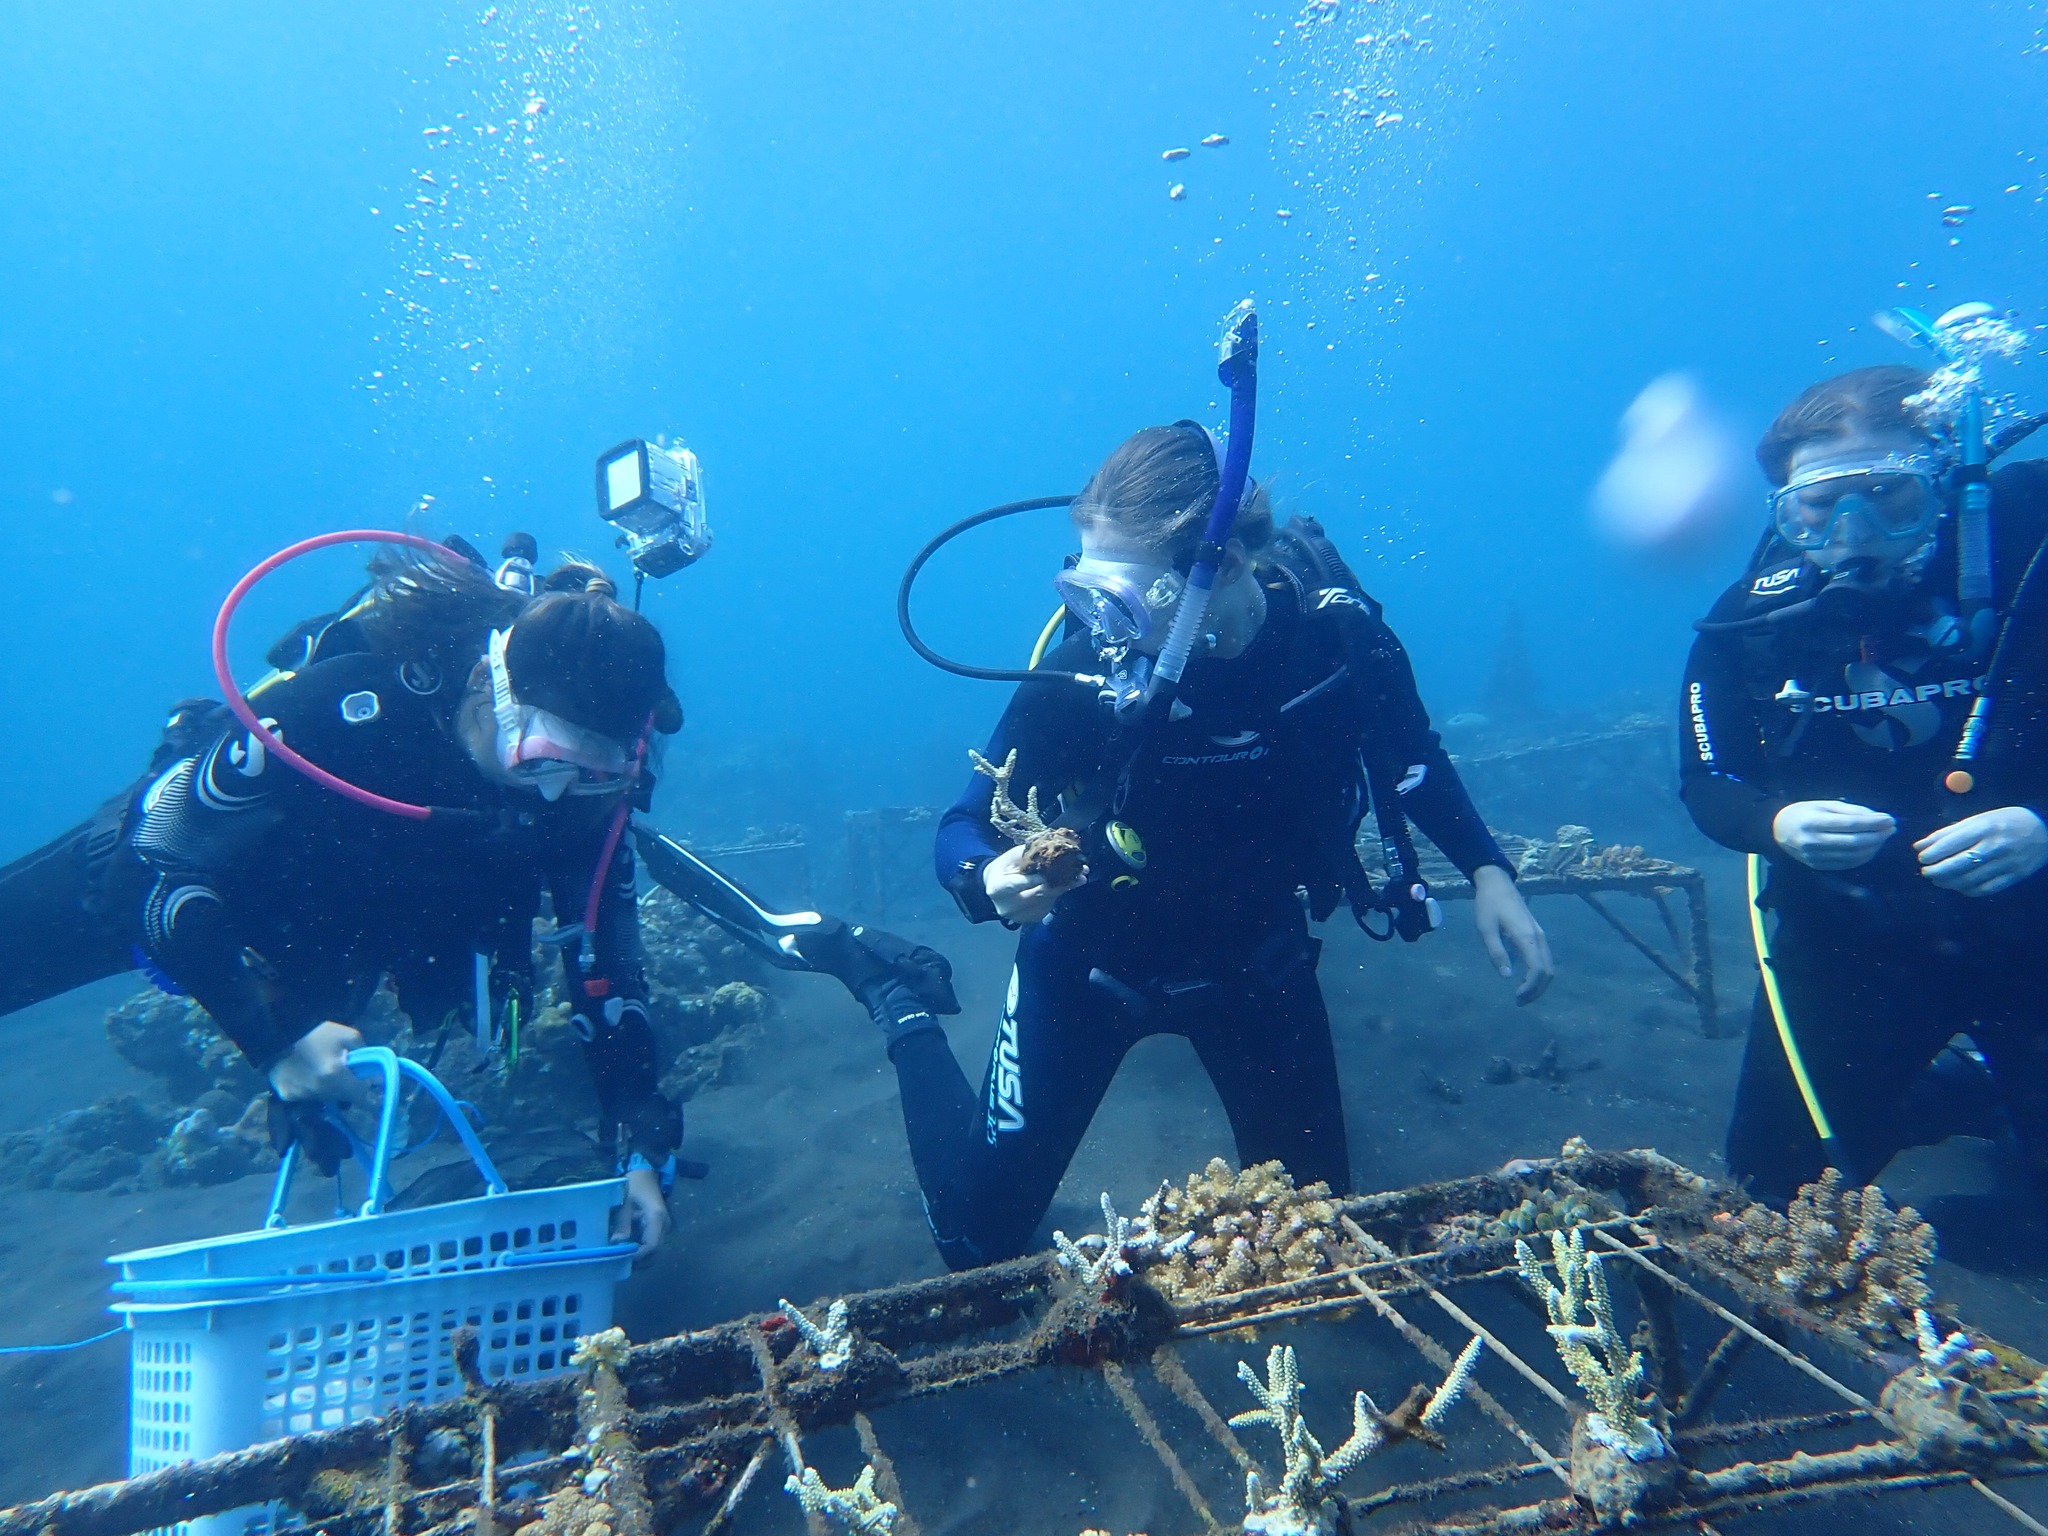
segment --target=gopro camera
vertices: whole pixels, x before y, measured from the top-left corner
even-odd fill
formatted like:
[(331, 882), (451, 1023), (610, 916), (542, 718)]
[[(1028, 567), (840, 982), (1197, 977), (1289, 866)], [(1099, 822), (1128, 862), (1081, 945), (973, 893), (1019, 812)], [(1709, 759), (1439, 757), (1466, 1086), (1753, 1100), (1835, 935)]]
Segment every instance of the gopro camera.
[(599, 457), (596, 467), (596, 487), (599, 516), (620, 530), (618, 545), (628, 550), (635, 569), (645, 576), (659, 579), (691, 565), (708, 551), (713, 538), (706, 518), (699, 460), (687, 447), (637, 439), (623, 443)]

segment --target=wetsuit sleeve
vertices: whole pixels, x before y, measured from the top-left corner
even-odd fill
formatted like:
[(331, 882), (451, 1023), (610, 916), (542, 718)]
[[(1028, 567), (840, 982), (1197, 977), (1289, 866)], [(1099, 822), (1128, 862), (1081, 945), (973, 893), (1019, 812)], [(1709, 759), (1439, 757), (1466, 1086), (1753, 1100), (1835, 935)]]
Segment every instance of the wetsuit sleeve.
[(1338, 619), (1346, 626), (1345, 656), (1359, 679), (1363, 709), (1362, 750), (1389, 765), (1398, 783), (1409, 786), (1399, 794), (1403, 813), (1468, 879), (1482, 866), (1492, 865), (1514, 873), (1473, 802), (1422, 703), (1406, 650), (1390, 628), (1362, 605), (1345, 606)]
[[(1092, 693), (1075, 684), (1036, 683), (1020, 685), (991, 737), (984, 755), (994, 764), (1003, 764), (1013, 749), (1019, 755), (1010, 793), (1019, 805), (1026, 803), (1027, 789), (1036, 788), (1042, 808), (1052, 806), (1061, 792), (1096, 763), (1107, 729)], [(958, 798), (942, 815), (935, 839), (935, 875), (971, 922), (996, 921), (997, 915), (982, 883), (982, 867), (1012, 845), (994, 829), (990, 817), (995, 785), (992, 779), (976, 770)], [(1048, 656), (1045, 666), (1071, 671), (1092, 660), (1092, 655), (1074, 641)]]
[[(639, 930), (635, 859), (629, 841), (621, 840), (604, 875), (595, 934), (585, 934), (569, 958), (569, 981), (576, 1024), (600, 1106), (602, 1144), (623, 1147), (661, 1171), (680, 1143), (683, 1125), (679, 1108), (659, 1091), (660, 1059), (647, 1005), (649, 994)], [(558, 920), (579, 921), (587, 905), (593, 866), (603, 835), (601, 823), (587, 842), (578, 838), (583, 857), (565, 856), (549, 877), (550, 890)]]
[[(300, 829), (316, 790), (222, 708), (218, 727), (191, 755), (174, 761), (145, 789), (129, 834), (134, 851), (157, 875), (143, 907), (144, 941), (153, 961), (188, 991), (260, 1072), (272, 1066), (321, 1020), (317, 1010), (296, 1002), (292, 979), (252, 946), (236, 904), (260, 898), (264, 874), (278, 865), (272, 854)], [(299, 744), (320, 736), (326, 687), (293, 677), (264, 690), (256, 706), (268, 725)]]
[(1778, 851), (1771, 825), (1788, 800), (1770, 789), (1761, 727), (1744, 681), (1740, 639), (1704, 634), (1696, 638), (1688, 659), (1681, 702), (1680, 795), (1695, 824), (1708, 838), (1737, 851), (1768, 854)]

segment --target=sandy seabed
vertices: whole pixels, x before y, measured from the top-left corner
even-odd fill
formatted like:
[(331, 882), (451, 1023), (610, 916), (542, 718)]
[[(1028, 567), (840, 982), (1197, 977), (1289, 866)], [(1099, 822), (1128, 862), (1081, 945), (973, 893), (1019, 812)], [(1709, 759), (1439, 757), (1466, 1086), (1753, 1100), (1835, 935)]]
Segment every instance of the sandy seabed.
[[(1691, 1004), (1576, 900), (1539, 901), (1561, 973), (1543, 1001), (1518, 1010), (1472, 937), (1470, 905), (1452, 905), (1445, 931), (1418, 945), (1371, 944), (1344, 919), (1326, 925), (1320, 971), (1334, 1021), (1358, 1188), (1389, 1188), (1489, 1169), (1512, 1157), (1552, 1155), (1574, 1133), (1601, 1147), (1649, 1146), (1714, 1173), (1754, 982), (1733, 856), (1667, 839), (1659, 849), (1708, 871), (1726, 1039), (1703, 1039)], [(875, 1028), (833, 983), (798, 976), (774, 982), (778, 1007), (732, 1080), (688, 1104), (688, 1155), (710, 1164), (710, 1177), (677, 1190), (675, 1236), (619, 1292), (618, 1320), (639, 1340), (774, 1307), (939, 1272), (905, 1147), (895, 1083)], [(1033, 1529), (1180, 1530), (1192, 1522), (1090, 1372), (1057, 1381), (1001, 1384), (966, 1398), (907, 1407), (884, 1426), (925, 1531), (963, 1531)], [(0, 1190), (0, 1345), (82, 1338), (107, 1327), (107, 1253), (259, 1224), (269, 1181), (250, 1179), (212, 1188), (117, 1195)], [(1178, 1039), (1153, 1038), (1132, 1053), (1071, 1170), (1047, 1223), (1076, 1233), (1099, 1228), (1098, 1192), (1130, 1211), (1159, 1184), (1233, 1151), (1225, 1119), (1190, 1049)], [(126, 1463), (126, 1349), (114, 1339), (72, 1353), (0, 1358), (0, 1505), (120, 1476)], [(112, 1091), (148, 1086), (106, 1046), (99, 1020), (133, 985), (123, 978), (7, 1020), (10, 1092), (0, 1104), (0, 1131), (30, 1126)], [(1990, 1243), (1958, 1229), (1947, 1250), (1968, 1250), (1972, 1268), (1944, 1261), (1938, 1285), (1964, 1315), (2021, 1348), (2048, 1354), (2044, 1266), (2010, 1241)], [(950, 1039), (977, 1082), (1006, 981), (1014, 936), (936, 916), (892, 925), (945, 949), (955, 961), (964, 1008)], [(1960, 1142), (1902, 1157), (1884, 1181), (1901, 1198), (1976, 1197), (2015, 1230), (2026, 1225), (2015, 1184), (1987, 1143)], [(1320, 1423), (1341, 1439), (1351, 1385), (1398, 1399), (1415, 1369), (1382, 1346), (1332, 1345), (1324, 1328), (1302, 1347)], [(1530, 1064), (1555, 1039), (1569, 1080), (1486, 1083), (1489, 1057)], [(1236, 1405), (1228, 1365), (1254, 1347), (1231, 1342), (1196, 1367), (1215, 1402)], [(822, 1469), (842, 1486), (859, 1466), (850, 1435), (817, 1439)], [(740, 1529), (796, 1529), (779, 1496), (754, 1498)], [(1232, 1469), (1200, 1472), (1221, 1516), (1235, 1514)], [(1892, 1528), (1863, 1505), (1859, 1530), (1949, 1528), (1918, 1508)], [(1796, 1529), (1829, 1530), (1846, 1511), (1801, 1513)], [(1433, 1476), (1435, 1463), (1389, 1468), (1390, 1476)]]

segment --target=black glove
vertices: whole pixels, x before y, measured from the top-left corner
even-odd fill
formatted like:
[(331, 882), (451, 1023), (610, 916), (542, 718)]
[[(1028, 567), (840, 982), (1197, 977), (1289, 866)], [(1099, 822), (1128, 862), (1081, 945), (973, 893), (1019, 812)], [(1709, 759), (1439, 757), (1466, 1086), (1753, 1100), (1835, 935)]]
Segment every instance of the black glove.
[(301, 1155), (324, 1175), (332, 1177), (337, 1174), (341, 1162), (351, 1156), (352, 1151), (348, 1136), (328, 1115), (326, 1105), (319, 1101), (283, 1101), (273, 1093), (268, 1100), (268, 1131), (272, 1146), (281, 1158), (295, 1143), (301, 1150)]

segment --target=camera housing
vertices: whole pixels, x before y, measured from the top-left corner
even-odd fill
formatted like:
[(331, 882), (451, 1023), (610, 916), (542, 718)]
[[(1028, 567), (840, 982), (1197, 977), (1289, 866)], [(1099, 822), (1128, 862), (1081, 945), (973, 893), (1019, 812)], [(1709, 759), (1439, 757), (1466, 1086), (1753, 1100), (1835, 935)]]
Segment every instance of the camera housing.
[(713, 539), (706, 515), (699, 460), (689, 448), (633, 438), (599, 456), (596, 466), (596, 490), (599, 516), (619, 530), (618, 546), (626, 549), (636, 570), (645, 576), (659, 579), (691, 565), (708, 551)]

